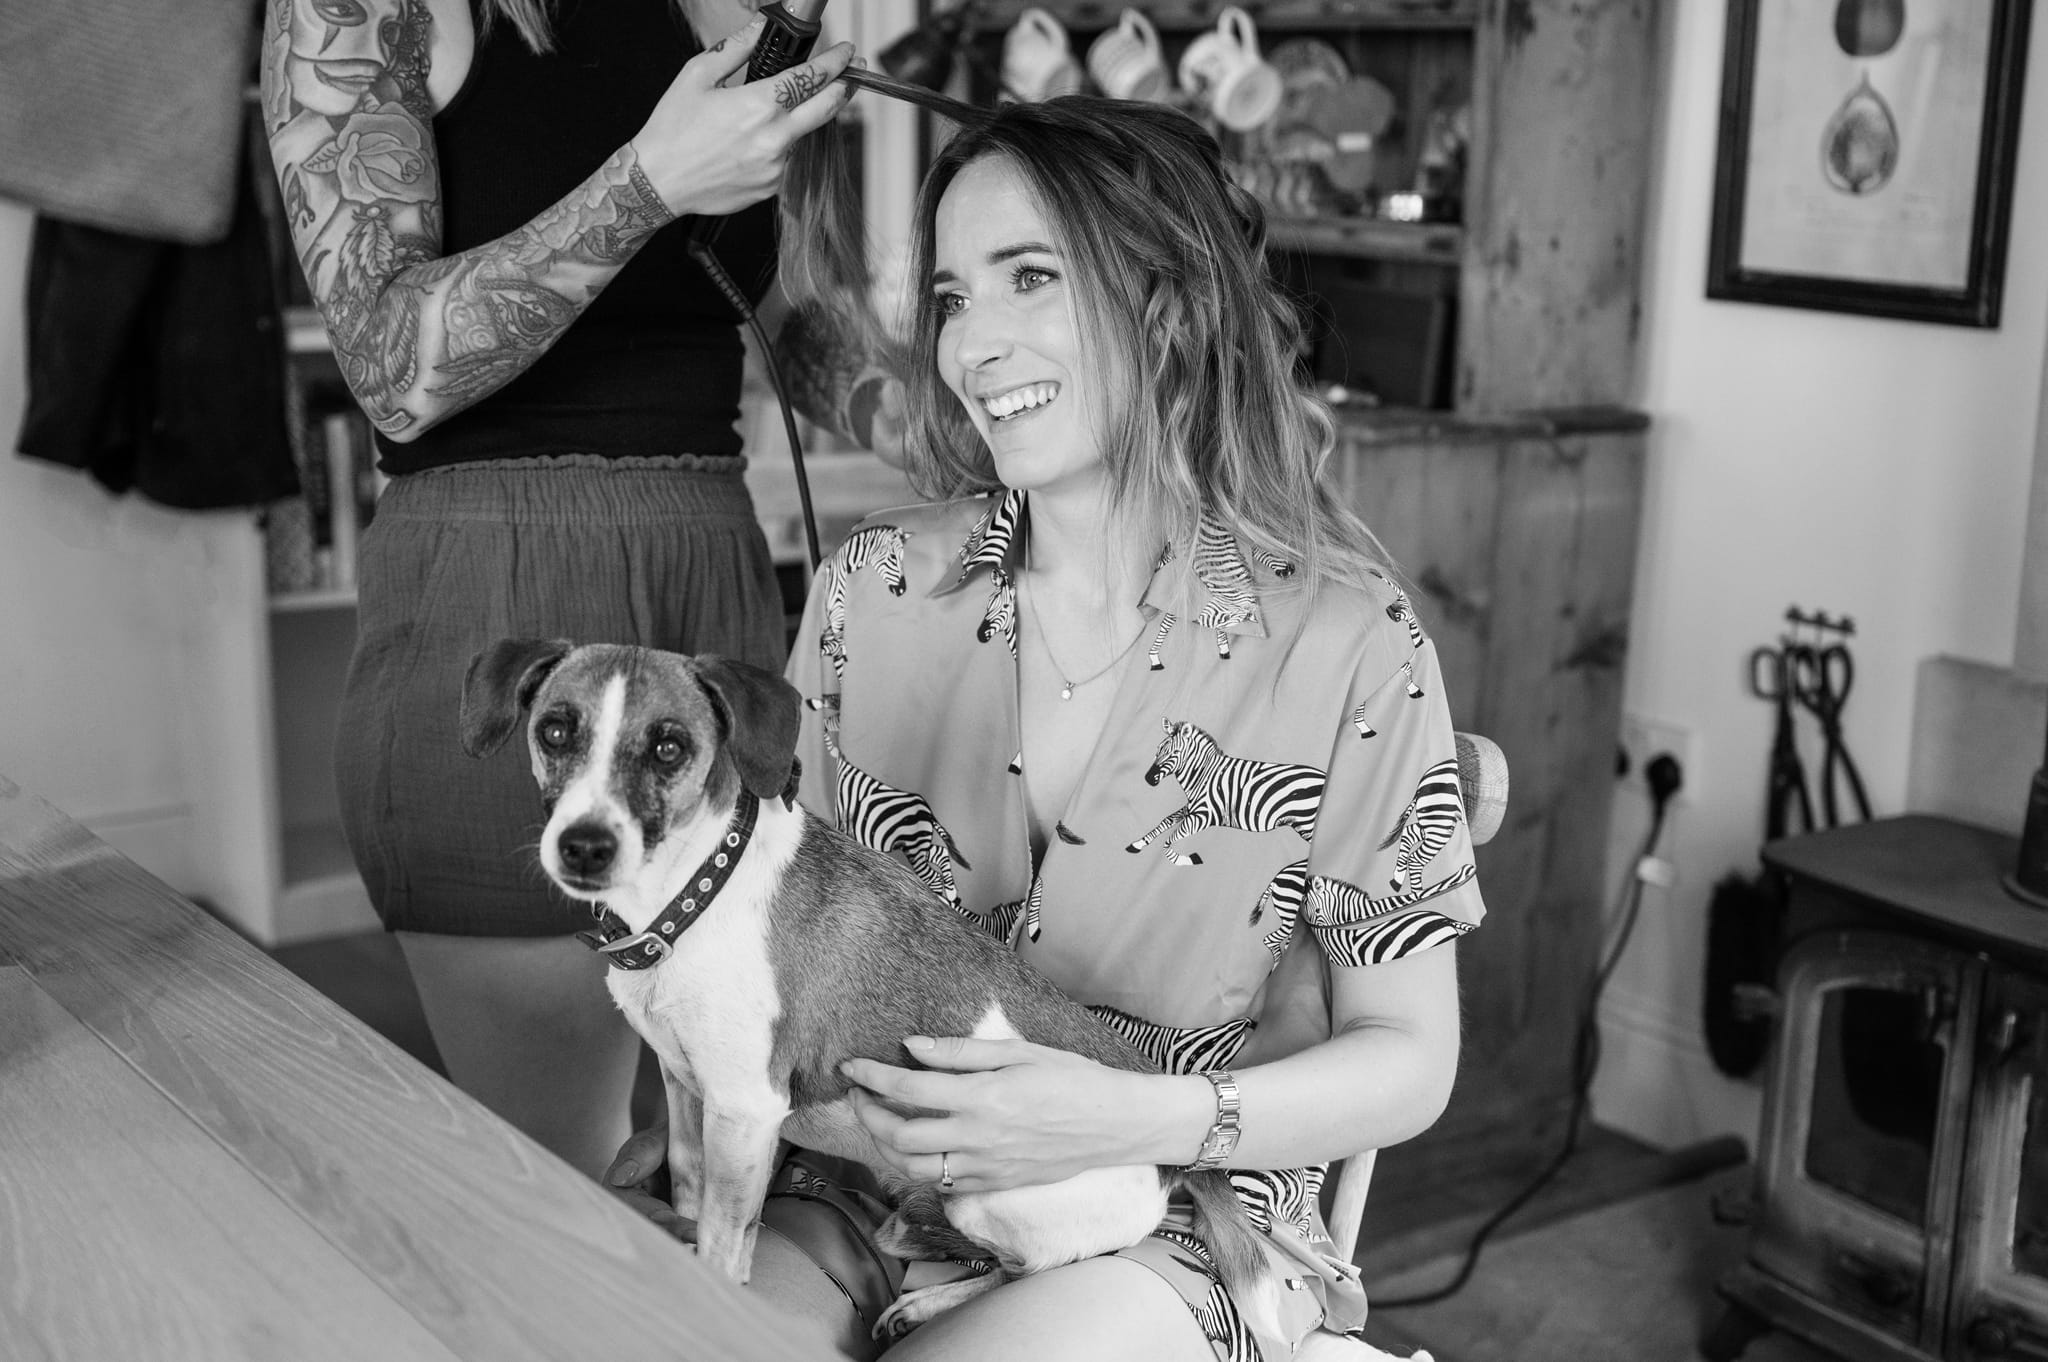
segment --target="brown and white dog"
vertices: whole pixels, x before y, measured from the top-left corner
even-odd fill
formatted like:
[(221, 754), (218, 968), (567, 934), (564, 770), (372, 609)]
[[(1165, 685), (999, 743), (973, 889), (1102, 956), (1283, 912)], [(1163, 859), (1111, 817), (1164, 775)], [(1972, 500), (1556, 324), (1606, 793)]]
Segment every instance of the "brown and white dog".
[(659, 1057), (669, 1102), (669, 1158), (676, 1211), (698, 1223), (698, 1252), (729, 1278), (745, 1282), (779, 1139), (871, 1165), (895, 1204), (879, 1242), (902, 1258), (993, 1257), (1001, 1271), (904, 1294), (876, 1329), (900, 1332), (1013, 1277), (1136, 1244), (1160, 1225), (1173, 1189), (1185, 1186), (1227, 1288), (1251, 1319), (1272, 1319), (1274, 1284), (1260, 1242), (1223, 1174), (1147, 1166), (1099, 1168), (1055, 1184), (942, 1195), (933, 1184), (910, 1182), (884, 1161), (850, 1107), (839, 1063), (857, 1055), (903, 1065), (906, 1035), (1024, 1038), (1131, 1071), (1155, 1067), (1008, 949), (934, 894), (902, 864), (824, 823), (790, 800), (801, 697), (781, 676), (731, 659), (559, 641), (505, 640), (475, 656), (466, 679), (461, 718), (464, 747), (478, 757), (499, 749), (525, 716), (532, 766), (548, 816), (539, 851), (544, 871), (568, 896), (608, 912), (608, 974), (611, 996)]

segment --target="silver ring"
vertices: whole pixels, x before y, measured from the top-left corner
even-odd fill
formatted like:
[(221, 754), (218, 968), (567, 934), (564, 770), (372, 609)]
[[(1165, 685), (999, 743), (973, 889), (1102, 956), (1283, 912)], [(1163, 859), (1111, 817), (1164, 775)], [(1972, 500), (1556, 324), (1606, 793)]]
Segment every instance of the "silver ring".
[(951, 1189), (954, 1185), (954, 1180), (949, 1170), (949, 1153), (941, 1152), (941, 1176), (939, 1182), (940, 1187), (944, 1189)]

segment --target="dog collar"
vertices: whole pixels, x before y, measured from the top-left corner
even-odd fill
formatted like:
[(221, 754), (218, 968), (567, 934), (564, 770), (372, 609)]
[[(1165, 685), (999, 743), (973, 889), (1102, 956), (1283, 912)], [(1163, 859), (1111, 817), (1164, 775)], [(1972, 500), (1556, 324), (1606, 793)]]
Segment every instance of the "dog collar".
[(674, 941), (707, 910), (711, 902), (730, 878), (754, 831), (760, 801), (752, 794), (743, 790), (717, 848), (695, 871), (683, 889), (643, 933), (633, 934), (629, 926), (601, 903), (591, 906), (599, 927), (576, 935), (590, 948), (606, 955), (612, 965), (629, 970), (646, 969), (661, 962), (671, 953)]

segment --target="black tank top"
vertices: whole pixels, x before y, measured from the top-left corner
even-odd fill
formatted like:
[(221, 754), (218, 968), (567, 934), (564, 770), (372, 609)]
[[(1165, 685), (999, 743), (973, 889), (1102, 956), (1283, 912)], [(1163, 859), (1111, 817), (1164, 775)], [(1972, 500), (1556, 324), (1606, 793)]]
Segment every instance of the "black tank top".
[[(738, 419), (743, 360), (738, 315), (686, 254), (687, 221), (663, 228), (608, 284), (546, 354), (504, 388), (403, 445), (379, 438), (382, 468), (393, 475), (473, 460), (578, 453), (610, 456), (740, 453)], [(526, 224), (581, 183), (636, 133), (697, 43), (668, 0), (565, 0), (557, 6), (555, 53), (532, 55), (511, 24), (500, 21), (477, 49), (465, 85), (433, 123), (443, 190), (444, 250), (451, 253), (488, 242)], [(776, 227), (771, 200), (732, 217), (718, 239), (717, 254), (728, 272), (758, 301), (773, 276)]]

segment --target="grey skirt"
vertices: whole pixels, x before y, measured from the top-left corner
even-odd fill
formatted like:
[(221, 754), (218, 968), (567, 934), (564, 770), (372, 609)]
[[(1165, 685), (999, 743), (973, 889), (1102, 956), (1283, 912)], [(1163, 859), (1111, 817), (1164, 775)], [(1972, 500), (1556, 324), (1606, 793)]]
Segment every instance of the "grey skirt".
[(635, 644), (676, 651), (721, 653), (779, 671), (785, 659), (785, 628), (773, 564), (736, 459), (607, 459), (573, 456), (464, 465), (397, 478), (385, 491), (360, 547), (358, 634), (339, 712), (336, 763), (344, 831), (373, 903), (388, 930), (495, 936), (548, 936), (584, 929), (589, 911), (553, 890), (538, 867), (537, 848), (544, 817), (522, 737), (482, 760), (462, 751), (458, 721), (462, 685), (471, 656), (501, 637), (534, 637)]

